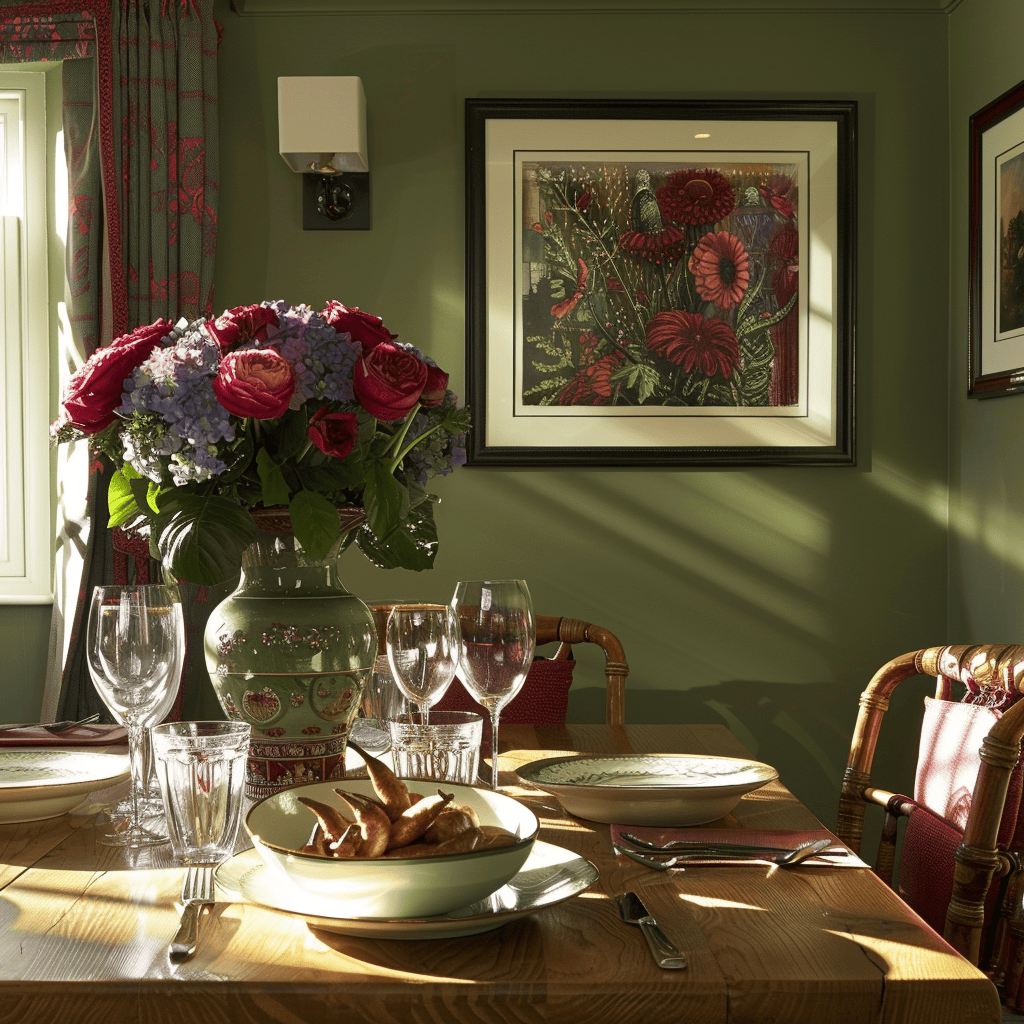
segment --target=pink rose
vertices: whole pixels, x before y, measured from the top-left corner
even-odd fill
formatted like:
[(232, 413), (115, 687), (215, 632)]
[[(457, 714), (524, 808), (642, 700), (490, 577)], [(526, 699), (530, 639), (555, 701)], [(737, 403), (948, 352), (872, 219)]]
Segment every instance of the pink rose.
[(138, 327), (133, 331), (114, 340), (110, 345), (96, 351), (82, 367), (72, 376), (65, 391), (59, 425), (68, 424), (87, 434), (94, 434), (109, 426), (116, 418), (115, 409), (121, 404), (125, 381), (171, 331), (172, 326), (167, 320), (159, 319), (153, 324)]
[(329, 300), (320, 315), (339, 333), (349, 333), (352, 339), (362, 344), (364, 355), (381, 343), (394, 341), (397, 337), (386, 328), (380, 318), (362, 311), (355, 307), (347, 307), (336, 300)]
[(222, 354), (242, 344), (267, 340), (267, 325), (279, 326), (279, 318), (275, 310), (258, 304), (250, 304), (225, 311), (220, 317), (205, 323), (206, 330), (217, 343)]
[(363, 408), (380, 421), (389, 422), (400, 420), (418, 403), (428, 379), (428, 365), (416, 356), (388, 342), (382, 342), (367, 353), (355, 364), (353, 382), (356, 397)]
[(329, 456), (341, 459), (346, 457), (351, 452), (358, 433), (358, 423), (356, 415), (350, 412), (330, 412), (326, 405), (320, 408), (310, 419), (307, 431), (308, 438), (320, 451)]
[(420, 405), (427, 408), (438, 406), (443, 402), (447, 389), (449, 375), (438, 367), (428, 364), (427, 379), (422, 393), (419, 399)]
[(220, 404), (232, 414), (260, 420), (278, 418), (287, 410), (296, 385), (292, 369), (286, 360), (272, 348), (258, 350), (252, 349), (231, 351), (222, 357), (218, 375), (213, 382), (213, 389)]

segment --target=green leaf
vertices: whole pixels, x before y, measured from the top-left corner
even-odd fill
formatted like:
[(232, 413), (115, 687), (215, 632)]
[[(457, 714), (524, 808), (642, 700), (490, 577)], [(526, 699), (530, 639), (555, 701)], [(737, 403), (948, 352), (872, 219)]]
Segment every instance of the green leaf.
[(387, 537), (401, 522), (408, 511), (408, 492), (389, 470), (385, 462), (376, 462), (369, 465), (364, 494), (364, 506), (367, 516), (368, 525), (377, 537)]
[(217, 495), (169, 494), (153, 524), (153, 534), (162, 564), (175, 578), (203, 585), (212, 585), (228, 579), (237, 573), (242, 553), (257, 533), (251, 515), (238, 504)]
[(275, 462), (265, 448), (260, 448), (256, 454), (257, 469), (262, 486), (263, 504), (268, 507), (288, 504), (291, 493), (281, 469)]
[(304, 488), (326, 494), (338, 491), (361, 489), (365, 481), (365, 470), (359, 462), (332, 460), (321, 464), (296, 467), (296, 475), (301, 482)]
[(356, 537), (356, 543), (368, 559), (380, 568), (403, 568), (420, 571), (432, 568), (437, 552), (438, 542), (436, 525), (433, 518), (433, 501), (426, 500), (421, 502), (410, 514), (408, 519), (383, 540), (377, 537), (367, 524), (358, 530)]
[[(108, 527), (112, 528), (120, 526), (141, 513), (131, 486), (131, 481), (127, 472), (116, 470), (111, 477), (107, 495), (109, 515)], [(129, 471), (137, 478), (137, 474), (127, 464), (124, 469)]]
[(305, 407), (298, 410), (289, 410), (272, 427), (268, 425), (264, 427), (264, 440), (273, 451), (277, 461), (280, 463), (293, 458), (301, 453), (308, 442), (308, 425)]
[(309, 490), (301, 490), (293, 497), (289, 505), (294, 533), (304, 550), (311, 558), (320, 559), (326, 557), (341, 534), (337, 508), (324, 496)]

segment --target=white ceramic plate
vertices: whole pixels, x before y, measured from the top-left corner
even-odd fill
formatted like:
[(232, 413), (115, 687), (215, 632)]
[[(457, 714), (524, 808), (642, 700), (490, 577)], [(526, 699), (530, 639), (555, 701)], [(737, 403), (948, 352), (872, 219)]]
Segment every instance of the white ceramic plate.
[(776, 779), (779, 773), (771, 766), (755, 761), (707, 755), (652, 754), (608, 757), (559, 757), (540, 760), (521, 766), (516, 773), (521, 779), (556, 796), (569, 813), (588, 820), (615, 824), (680, 826), (702, 824), (722, 817), (733, 810), (742, 796)]
[(129, 777), (130, 763), (127, 755), (81, 750), (42, 748), (15, 748), (0, 751), (0, 823), (35, 821), (58, 816), (69, 811), (91, 793), (115, 784)]
[(346, 918), (342, 907), (327, 899), (314, 897), (295, 886), (286, 884), (270, 872), (254, 850), (248, 850), (221, 864), (216, 871), (216, 883), (227, 896), (303, 917), (310, 926), (354, 937), (412, 940), (426, 940), (479, 934), (563, 902), (585, 890), (598, 879), (598, 869), (590, 862), (563, 848), (537, 841), (523, 867), (509, 883), (482, 901), (435, 918), (369, 919)]

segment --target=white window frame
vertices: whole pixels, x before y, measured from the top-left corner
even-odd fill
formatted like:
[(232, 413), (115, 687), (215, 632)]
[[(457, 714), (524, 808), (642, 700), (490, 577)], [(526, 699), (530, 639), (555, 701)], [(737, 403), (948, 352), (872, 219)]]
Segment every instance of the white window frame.
[(48, 226), (47, 222), (46, 101), (44, 73), (0, 73), (0, 97), (6, 101), (7, 131), (20, 146), (15, 169), (23, 184), (19, 195), (0, 195), (0, 239), (14, 248), (17, 260), (0, 260), (0, 296), (7, 323), (0, 341), (0, 392), (4, 405), (0, 430), (0, 599), (0, 604), (48, 603), (52, 601), (53, 542), (51, 524), (52, 458), (47, 427), (50, 419), (50, 323), (48, 303)]

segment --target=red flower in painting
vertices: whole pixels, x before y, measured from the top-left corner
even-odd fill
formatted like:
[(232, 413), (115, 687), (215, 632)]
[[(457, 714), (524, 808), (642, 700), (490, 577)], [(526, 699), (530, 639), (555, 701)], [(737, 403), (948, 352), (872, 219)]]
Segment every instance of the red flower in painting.
[(578, 258), (579, 271), (576, 290), (573, 295), (551, 307), (551, 316), (561, 319), (572, 310), (583, 296), (587, 279), (589, 275), (589, 270), (585, 262)]
[(582, 354), (582, 364), (572, 379), (564, 388), (558, 398), (559, 405), (589, 405), (594, 406), (611, 404), (614, 386), (611, 380), (611, 375), (624, 361), (624, 354), (617, 350), (595, 359), (594, 355), (600, 343), (596, 336), (588, 332), (580, 335), (580, 342)]
[(739, 238), (725, 231), (713, 234), (709, 233), (699, 240), (689, 262), (689, 269), (694, 276), (696, 289), (706, 301), (714, 302), (720, 309), (729, 309), (739, 304), (750, 283), (750, 274), (748, 254)]
[(726, 322), (719, 319), (706, 319), (699, 314), (673, 310), (656, 314), (647, 325), (647, 349), (681, 367), (688, 373), (697, 367), (709, 377), (719, 373), (728, 379), (739, 362), (739, 343), (733, 330)]
[(759, 191), (766, 202), (787, 218), (792, 216), (794, 212), (794, 205), (791, 198), (795, 185), (794, 180), (788, 176), (775, 173), (767, 184), (759, 186)]
[(696, 225), (715, 223), (725, 218), (735, 206), (735, 194), (729, 181), (719, 172), (712, 169), (673, 171), (657, 190), (656, 194), (663, 218), (674, 223)]
[(668, 224), (656, 233), (632, 230), (627, 231), (618, 237), (620, 247), (631, 254), (654, 264), (660, 264), (663, 260), (676, 258), (685, 246), (685, 237), (678, 228)]

